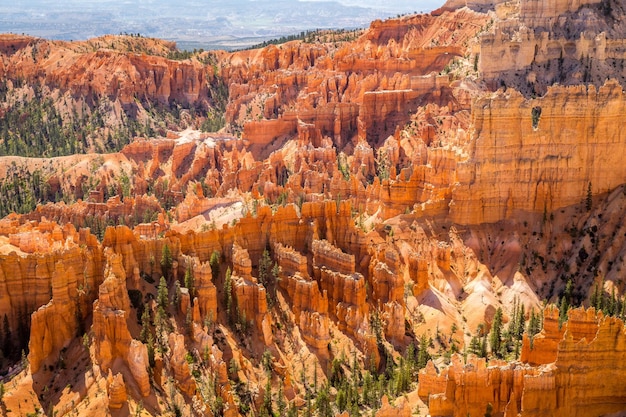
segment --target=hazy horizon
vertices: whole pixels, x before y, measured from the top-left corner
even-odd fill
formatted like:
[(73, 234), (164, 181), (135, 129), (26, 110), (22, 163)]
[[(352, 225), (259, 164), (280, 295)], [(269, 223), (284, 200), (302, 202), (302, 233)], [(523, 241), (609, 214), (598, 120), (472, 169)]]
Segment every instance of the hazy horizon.
[(23, 33), (44, 38), (68, 40), (81, 40), (109, 34), (134, 33), (176, 41), (181, 48), (190, 49), (194, 47), (230, 49), (249, 45), (263, 40), (317, 28), (353, 28), (367, 26), (373, 20), (414, 12), (428, 12), (442, 5), (445, 0), (425, 0), (421, 1), (395, 0), (384, 1), (370, 0), (234, 0), (227, 2), (215, 0), (189, 1), (182, 7), (180, 2), (172, 0), (67, 0), (61, 4), (55, 0), (18, 0), (12, 3), (0, 5), (0, 33)]

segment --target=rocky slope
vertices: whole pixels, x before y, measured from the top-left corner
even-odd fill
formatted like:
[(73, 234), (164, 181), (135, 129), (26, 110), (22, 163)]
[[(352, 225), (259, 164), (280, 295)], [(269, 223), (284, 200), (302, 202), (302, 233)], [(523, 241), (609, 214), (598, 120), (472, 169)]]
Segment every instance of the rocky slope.
[[(496, 415), (601, 415), (626, 409), (622, 385), (601, 383), (621, 379), (623, 356), (624, 283), (621, 270), (626, 247), (622, 220), (626, 204), (620, 156), (625, 143), (620, 124), (625, 102), (621, 62), (622, 2), (451, 1), (435, 13), (374, 22), (364, 32), (318, 32), (316, 38), (247, 51), (182, 54), (166, 42), (134, 37), (108, 37), (69, 44), (6, 34), (0, 38), (3, 123), (0, 166), (3, 212), (18, 211), (0, 220), (0, 299), (2, 371), (6, 373), (2, 412), (131, 415), (335, 415), (408, 415), (414, 411), (444, 416), (492, 413)], [(86, 140), (53, 158), (24, 158), (10, 152), (26, 141), (9, 121), (17, 113), (21, 122), (58, 140), (57, 127)], [(75, 154), (108, 146), (120, 152)], [(32, 105), (50, 97), (50, 107)], [(582, 304), (596, 309), (567, 309)]]

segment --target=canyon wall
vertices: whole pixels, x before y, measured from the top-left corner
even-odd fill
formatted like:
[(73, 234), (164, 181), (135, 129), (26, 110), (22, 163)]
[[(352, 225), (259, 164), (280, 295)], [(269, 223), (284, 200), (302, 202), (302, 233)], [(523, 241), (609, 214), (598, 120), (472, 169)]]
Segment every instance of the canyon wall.
[(450, 217), (453, 221), (464, 224), (487, 223), (514, 217), (517, 213), (526, 211), (535, 212), (551, 211), (564, 206), (580, 203), (586, 194), (590, 184), (593, 194), (606, 192), (621, 184), (626, 173), (619, 156), (626, 145), (626, 136), (617, 127), (626, 106), (626, 98), (619, 83), (608, 81), (600, 90), (592, 86), (551, 87), (545, 97), (527, 100), (515, 91), (500, 91), (477, 101), (473, 113), (474, 138), (471, 157), (457, 166), (458, 186), (453, 190)]

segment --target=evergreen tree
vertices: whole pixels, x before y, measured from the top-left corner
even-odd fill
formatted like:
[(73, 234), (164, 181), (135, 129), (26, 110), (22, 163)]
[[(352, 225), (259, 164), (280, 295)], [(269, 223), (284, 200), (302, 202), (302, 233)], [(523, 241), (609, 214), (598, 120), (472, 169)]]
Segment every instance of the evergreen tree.
[(226, 311), (227, 316), (231, 321), (232, 311), (232, 288), (231, 275), (231, 271), (230, 267), (226, 270), (226, 275), (224, 285), (224, 292)]
[(297, 417), (298, 414), (295, 402), (292, 401), (289, 407), (288, 414), (287, 412), (287, 417)]
[(500, 350), (501, 346), (502, 330), (502, 309), (499, 307), (496, 312), (492, 325), (489, 342), (490, 340), (491, 352), (496, 356), (501, 357), (501, 353)]
[(608, 298), (605, 309), (605, 313), (610, 316), (614, 316), (615, 315), (616, 305), (617, 303), (615, 293), (615, 289), (613, 286), (610, 298)]
[(324, 384), (318, 393), (316, 400), (315, 406), (317, 411), (317, 417), (333, 417), (334, 415), (330, 401), (329, 388), (327, 384)]
[(214, 250), (212, 253), (209, 261), (211, 268), (213, 280), (217, 279), (219, 275), (220, 271), (220, 254), (218, 251)]
[(271, 389), (270, 379), (268, 378), (266, 385), (264, 394), (263, 401), (260, 412), (261, 415), (273, 416), (274, 415), (272, 406)]
[(335, 403), (340, 413), (344, 412), (347, 408), (348, 403), (346, 389), (347, 391), (347, 384), (344, 382), (338, 389), (335, 398)]
[(266, 248), (263, 252), (259, 262), (259, 279), (260, 283), (264, 285), (267, 289), (269, 282), (270, 278), (271, 266), (271, 260), (269, 252)]
[(155, 353), (154, 338), (151, 332), (149, 332), (147, 336), (147, 350), (150, 368), (154, 368), (155, 364)]
[(174, 287), (174, 294), (172, 302), (173, 306), (174, 305), (177, 310), (180, 308), (181, 296), (182, 296), (180, 282), (177, 280), (175, 280)]
[(571, 305), (572, 287), (573, 285), (571, 279), (567, 283), (563, 296), (561, 298), (559, 308), (559, 327), (568, 319), (568, 312)]
[(162, 268), (163, 275), (168, 281), (170, 278), (170, 274), (173, 263), (172, 256), (170, 249), (168, 244), (164, 244), (162, 248), (162, 254), (160, 263)]
[(473, 336), (471, 340), (468, 348), (468, 352), (477, 356), (481, 356), (482, 349), (481, 346), (479, 338), (477, 336)]
[(535, 312), (534, 308), (531, 312), (527, 332), (530, 338), (532, 344), (533, 337), (541, 331), (541, 319), (540, 314), (535, 313)]
[(192, 271), (191, 265), (187, 265), (186, 272), (185, 270), (184, 283), (185, 287), (189, 289), (190, 298), (193, 299), (195, 294), (193, 269)]
[(278, 415), (280, 416), (284, 416), (287, 408), (283, 391), (283, 386), (282, 381), (279, 385), (279, 389), (277, 397), (277, 407)]
[(567, 314), (569, 307), (567, 302), (564, 296), (560, 298), (559, 307), (559, 329), (566, 320), (567, 322)]
[(144, 343), (146, 343), (148, 336), (150, 333), (150, 312), (149, 308), (145, 307), (141, 317), (142, 326), (140, 334), (140, 341)]
[(417, 368), (420, 369), (424, 368), (430, 358), (430, 355), (428, 351), (429, 342), (425, 334), (421, 334), (418, 354), (417, 361)]
[(516, 333), (518, 340), (521, 340), (524, 332), (525, 326), (525, 308), (523, 303), (520, 303), (520, 305), (518, 317), (519, 317), (517, 331), (516, 329)]
[(157, 295), (157, 300), (158, 306), (165, 310), (166, 310), (169, 302), (169, 293), (165, 277), (162, 276), (159, 283)]
[(595, 311), (603, 310), (604, 312), (605, 307), (604, 284), (604, 279), (602, 279), (600, 283), (596, 283), (594, 287), (594, 292), (591, 299), (591, 306), (597, 310)]

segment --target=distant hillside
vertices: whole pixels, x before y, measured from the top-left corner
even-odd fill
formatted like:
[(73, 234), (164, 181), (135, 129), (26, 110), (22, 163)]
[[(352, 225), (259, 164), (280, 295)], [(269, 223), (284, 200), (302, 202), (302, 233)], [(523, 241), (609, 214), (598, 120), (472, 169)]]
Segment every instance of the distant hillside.
[(41, 0), (29, 0), (0, 6), (0, 33), (8, 32), (62, 40), (82, 40), (109, 34), (129, 33), (177, 41), (182, 49), (235, 49), (244, 48), (272, 38), (298, 33), (303, 30), (322, 28), (348, 28), (365, 27), (373, 20), (421, 10), (430, 10), (440, 5), (441, 1), (427, 1), (417, 5), (405, 1), (377, 2), (368, 2), (345, 5), (337, 1), (312, 1), (300, 2), (296, 0), (261, 1), (241, 0), (225, 2), (214, 1), (186, 3), (184, 7), (166, 0), (159, 0), (129, 4), (116, 0), (100, 2), (71, 0), (67, 2), (57, 3)]

